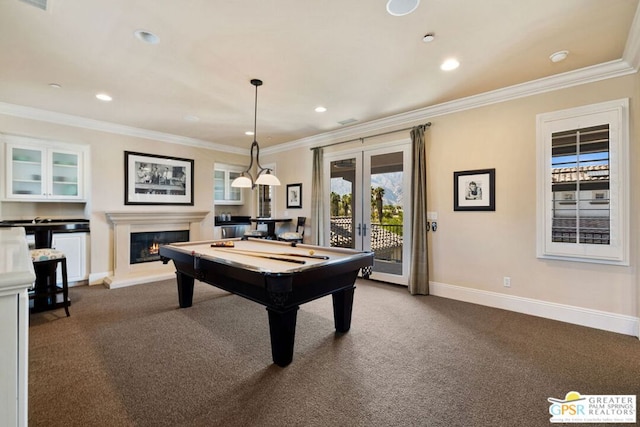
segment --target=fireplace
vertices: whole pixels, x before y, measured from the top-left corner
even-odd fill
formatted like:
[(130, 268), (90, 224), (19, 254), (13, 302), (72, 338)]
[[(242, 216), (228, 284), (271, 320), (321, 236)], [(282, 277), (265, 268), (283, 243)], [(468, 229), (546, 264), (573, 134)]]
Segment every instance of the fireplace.
[[(165, 212), (156, 212), (152, 211), (140, 212), (107, 212), (106, 217), (113, 225), (113, 274), (104, 279), (104, 284), (110, 289), (168, 279), (175, 278), (175, 268), (173, 263), (163, 264), (157, 254), (151, 254), (157, 250), (153, 246), (154, 237), (162, 232), (170, 234), (165, 241), (158, 241), (157, 244), (211, 238), (202, 228), (203, 221), (210, 213), (209, 211)], [(147, 241), (142, 249), (133, 247), (138, 244), (133, 242), (132, 235), (141, 234)], [(172, 233), (180, 233), (185, 237), (177, 237)], [(144, 257), (141, 252), (146, 252)]]
[(135, 232), (130, 234), (130, 264), (134, 264), (157, 261), (160, 260), (159, 247), (162, 245), (175, 242), (184, 242), (189, 241), (189, 230), (182, 230), (180, 231), (164, 231), (142, 232)]

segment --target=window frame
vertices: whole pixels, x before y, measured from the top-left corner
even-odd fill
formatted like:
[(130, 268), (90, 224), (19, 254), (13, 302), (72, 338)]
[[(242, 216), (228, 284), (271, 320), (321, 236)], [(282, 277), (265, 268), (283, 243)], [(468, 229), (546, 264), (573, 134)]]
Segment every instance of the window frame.
[[(263, 191), (263, 187), (274, 187), (272, 186), (265, 186), (258, 184), (256, 186), (256, 200), (255, 198), (256, 206), (256, 217), (261, 217), (263, 210), (262, 204), (266, 202), (262, 198)], [(269, 190), (271, 198), (268, 202), (269, 206), (269, 210), (271, 214), (270, 217), (274, 217), (276, 210), (276, 193), (277, 193), (275, 188), (270, 188)], [(271, 169), (274, 174), (276, 173), (276, 166), (275, 162), (270, 164), (262, 165), (264, 169)]]
[[(629, 266), (629, 98), (616, 100), (537, 115), (536, 132), (537, 150), (537, 258)], [(610, 208), (610, 243), (606, 245), (583, 243), (552, 242), (552, 223), (553, 200), (551, 172), (552, 150), (552, 133), (575, 129), (580, 129), (609, 123), (609, 186)]]

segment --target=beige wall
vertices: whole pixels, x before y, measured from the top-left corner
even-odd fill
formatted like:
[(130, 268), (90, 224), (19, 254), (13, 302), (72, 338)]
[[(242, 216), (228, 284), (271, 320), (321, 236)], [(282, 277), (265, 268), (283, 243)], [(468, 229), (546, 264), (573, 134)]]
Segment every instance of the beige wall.
[[(639, 196), (634, 184), (638, 182), (640, 120), (637, 105), (640, 100), (640, 77), (634, 75), (574, 87), (474, 109), (426, 119), (419, 122), (432, 121), (432, 127), (427, 131), (428, 183), (428, 210), (438, 212), (438, 232), (429, 234), (431, 281), (471, 289), (619, 314), (638, 318), (640, 302), (638, 272)], [(630, 178), (631, 184), (631, 245), (631, 263), (629, 267), (536, 259), (536, 114), (627, 97), (631, 98)], [(453, 212), (453, 171), (496, 168), (496, 212)], [(304, 182), (303, 211), (306, 216), (310, 213), (310, 175), (312, 154), (308, 148), (299, 148), (287, 153), (277, 153), (278, 174), (284, 183)], [(403, 138), (402, 134), (392, 134), (385, 137), (367, 139), (364, 146)], [(354, 144), (345, 144), (328, 151), (353, 149)], [(503, 286), (503, 276), (511, 277), (511, 289)], [(283, 193), (280, 206), (280, 213), (284, 204)], [(287, 165), (303, 165), (295, 169)]]
[[(90, 145), (91, 149), (91, 171), (90, 198), (89, 204), (0, 202), (0, 219), (25, 219), (41, 216), (90, 218), (91, 224), (90, 281), (100, 284), (103, 277), (112, 274), (113, 266), (113, 229), (104, 213), (110, 211), (166, 211), (213, 210), (213, 173), (214, 163), (246, 164), (244, 156), (188, 146), (157, 141), (61, 125), (45, 122), (0, 115), (0, 133), (6, 133)], [(125, 206), (124, 201), (124, 151), (130, 151), (194, 159), (194, 206)], [(213, 211), (202, 223), (203, 238), (213, 238)], [(225, 211), (238, 209), (224, 206)], [(252, 205), (248, 203), (245, 209), (249, 210)]]
[[(471, 289), (603, 311), (624, 316), (638, 317), (640, 304), (638, 268), (639, 195), (635, 185), (638, 181), (640, 121), (637, 105), (640, 100), (640, 79), (637, 74), (574, 87), (474, 109), (425, 119), (434, 123), (427, 132), (429, 172), (428, 181), (429, 195), (428, 210), (438, 212), (439, 231), (429, 234), (431, 247), (430, 260), (431, 281)], [(631, 98), (630, 168), (631, 172), (631, 266), (627, 267), (536, 259), (536, 114), (626, 97)], [(0, 132), (91, 144), (92, 169), (91, 202), (88, 207), (91, 224), (91, 273), (98, 276), (112, 270), (111, 228), (103, 212), (114, 210), (141, 210), (145, 207), (125, 206), (123, 202), (124, 151), (129, 150), (195, 159), (195, 210), (212, 209), (212, 171), (214, 162), (244, 164), (242, 156), (101, 132), (0, 115)], [(277, 174), (283, 185), (277, 189), (274, 216), (310, 215), (312, 154), (308, 146), (271, 154), (265, 149), (261, 163), (276, 163)], [(496, 212), (453, 212), (453, 171), (496, 168)], [(302, 209), (286, 209), (285, 184), (303, 183)], [(4, 219), (25, 210), (30, 216), (34, 211), (18, 203), (0, 203), (0, 213)], [(367, 146), (387, 140), (403, 138), (397, 134), (382, 138), (367, 139)], [(511, 276), (511, 289), (503, 288), (502, 276)]]
[[(637, 89), (638, 79), (636, 75), (511, 101), (433, 119), (433, 125), (429, 134), (429, 209), (439, 212), (439, 230), (432, 236), (432, 281), (540, 300), (633, 316), (637, 316), (637, 239), (631, 242), (632, 266), (626, 267), (536, 259), (536, 114), (632, 96), (632, 110), (638, 100)], [(454, 171), (484, 168), (496, 168), (496, 212), (453, 212), (452, 175)], [(631, 138), (632, 170), (631, 182), (637, 182), (637, 130)], [(638, 236), (638, 215), (632, 217), (631, 236)], [(511, 277), (511, 289), (504, 289), (503, 276)], [(638, 196), (632, 192), (632, 208), (638, 208)], [(632, 120), (632, 125), (637, 127), (637, 120)]]

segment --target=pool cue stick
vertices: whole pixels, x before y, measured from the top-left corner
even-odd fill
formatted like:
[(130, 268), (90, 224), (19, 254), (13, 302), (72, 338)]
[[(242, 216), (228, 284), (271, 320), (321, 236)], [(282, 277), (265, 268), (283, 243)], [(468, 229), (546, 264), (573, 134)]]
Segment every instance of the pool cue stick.
[(276, 255), (280, 254), (276, 254), (266, 255), (269, 253), (258, 253), (251, 251), (243, 251), (237, 252), (227, 248), (223, 248), (217, 247), (218, 250), (227, 251), (238, 254), (269, 259), (299, 264), (306, 264), (306, 261), (302, 260), (293, 259), (287, 258), (283, 258)]
[(301, 257), (306, 258), (326, 260), (330, 258), (328, 256), (320, 255), (301, 254), (295, 253), (277, 253), (262, 251), (256, 251), (240, 249), (238, 248), (216, 247), (216, 248), (238, 253), (246, 253), (248, 252), (252, 253), (269, 255), (282, 256)]

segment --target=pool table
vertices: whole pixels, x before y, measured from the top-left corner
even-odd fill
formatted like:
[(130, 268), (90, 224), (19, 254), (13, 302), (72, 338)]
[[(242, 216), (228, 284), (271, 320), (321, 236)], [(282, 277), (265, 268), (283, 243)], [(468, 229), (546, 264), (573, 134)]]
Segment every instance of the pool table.
[(356, 276), (362, 268), (365, 275), (373, 264), (374, 253), (341, 248), (334, 248), (250, 238), (175, 243), (161, 246), (159, 250), (162, 261), (167, 264), (172, 259), (176, 270), (179, 305), (182, 309), (192, 305), (194, 286), (194, 279), (207, 283), (266, 306), (268, 316), (273, 363), (282, 367), (292, 363), (297, 313), (301, 304), (332, 294), (335, 330), (346, 333), (350, 328)]

